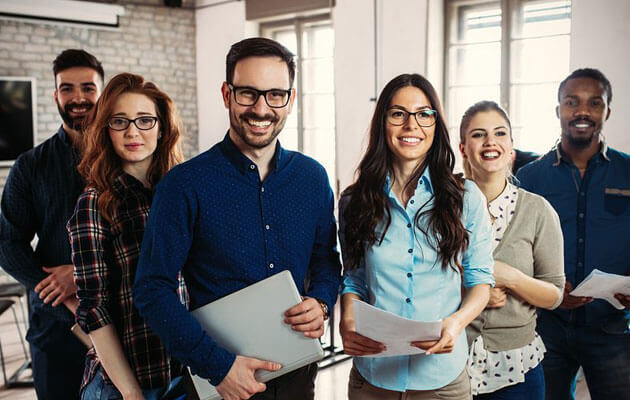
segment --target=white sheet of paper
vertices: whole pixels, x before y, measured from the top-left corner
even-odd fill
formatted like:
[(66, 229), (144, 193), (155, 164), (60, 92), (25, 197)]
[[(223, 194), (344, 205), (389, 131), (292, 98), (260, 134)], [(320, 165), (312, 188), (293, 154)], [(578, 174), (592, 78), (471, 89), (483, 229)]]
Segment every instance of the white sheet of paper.
[(357, 299), (353, 299), (355, 324), (357, 333), (386, 345), (387, 349), (385, 351), (369, 357), (381, 357), (418, 354), (424, 353), (424, 351), (409, 344), (414, 341), (435, 340), (441, 338), (442, 321), (422, 322), (407, 319), (377, 308)]
[(581, 296), (597, 298), (606, 300), (616, 308), (620, 310), (624, 308), (622, 304), (613, 295), (619, 293), (626, 295), (630, 295), (630, 276), (625, 276), (608, 273), (595, 269), (569, 294), (574, 296)]

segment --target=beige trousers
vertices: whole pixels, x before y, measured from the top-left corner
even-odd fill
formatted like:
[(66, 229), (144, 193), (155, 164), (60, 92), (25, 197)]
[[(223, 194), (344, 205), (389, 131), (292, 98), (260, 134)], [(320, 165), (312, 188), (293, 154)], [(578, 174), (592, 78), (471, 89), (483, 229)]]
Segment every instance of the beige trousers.
[(444, 400), (472, 400), (470, 384), (470, 380), (465, 368), (459, 376), (449, 384), (441, 388), (433, 390), (411, 390), (404, 392), (391, 391), (373, 386), (363, 378), (353, 365), (350, 374), (348, 388), (348, 396), (349, 400)]

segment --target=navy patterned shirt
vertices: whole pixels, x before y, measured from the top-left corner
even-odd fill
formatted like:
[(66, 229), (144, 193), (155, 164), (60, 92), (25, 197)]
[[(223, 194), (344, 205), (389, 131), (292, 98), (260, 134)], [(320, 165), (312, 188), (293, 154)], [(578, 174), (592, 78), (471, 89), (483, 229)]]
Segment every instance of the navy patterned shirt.
[(257, 166), (239, 151), (226, 134), (223, 141), (197, 157), (174, 168), (158, 185), (147, 224), (133, 292), (136, 306), (153, 330), (157, 332), (173, 356), (191, 367), (192, 371), (216, 385), (221, 382), (233, 364), (235, 355), (218, 345), (183, 308), (174, 294), (177, 273), (182, 270), (189, 293), (191, 310), (285, 270), (290, 271), (301, 294), (325, 301), (331, 310), (335, 302), (340, 282), (340, 263), (336, 245), (336, 229), (333, 194), (324, 168), (317, 162), (299, 153), (285, 150), (277, 145), (270, 173), (264, 181), (260, 180)]
[[(6, 272), (19, 281), (29, 289), (32, 309), (46, 313), (71, 324), (75, 317), (63, 306), (54, 307), (44, 304), (32, 290), (38, 283), (48, 275), (41, 267), (53, 267), (65, 264), (71, 264), (71, 253), (66, 227), (66, 223), (72, 214), (77, 199), (83, 190), (84, 183), (76, 168), (79, 157), (73, 148), (67, 133), (60, 127), (57, 133), (33, 149), (21, 154), (14, 164), (7, 179), (2, 195), (0, 225), (0, 265)], [(30, 244), (36, 234), (39, 239), (34, 252)]]
[[(564, 260), (566, 280), (576, 287), (594, 269), (621, 275), (630, 275), (630, 159), (630, 155), (608, 147), (604, 142), (599, 151), (589, 161), (583, 177), (573, 162), (563, 154), (559, 145), (539, 159), (523, 167), (516, 176), (524, 189), (542, 196), (549, 201), (560, 217), (564, 240)], [(597, 299), (593, 302), (572, 310), (560, 308), (550, 311), (540, 311), (553, 313), (564, 320), (581, 326), (585, 325), (601, 327), (608, 331), (627, 330), (627, 325), (624, 321), (624, 312), (616, 309), (605, 300)]]

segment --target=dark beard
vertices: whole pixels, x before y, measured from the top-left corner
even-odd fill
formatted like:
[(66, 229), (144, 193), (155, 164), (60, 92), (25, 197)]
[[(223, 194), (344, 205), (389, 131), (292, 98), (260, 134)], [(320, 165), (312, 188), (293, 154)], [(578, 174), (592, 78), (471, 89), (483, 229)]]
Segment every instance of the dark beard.
[[(88, 114), (78, 117), (71, 117), (69, 112), (71, 107), (78, 105), (79, 104), (73, 103), (66, 104), (63, 110), (57, 102), (58, 111), (64, 123), (72, 129), (77, 131), (81, 131), (83, 129), (83, 125), (86, 119)], [(79, 105), (86, 107), (89, 111), (95, 104), (88, 102), (86, 102)]]
[[(262, 142), (251, 141), (247, 135), (243, 126), (245, 124), (247, 124), (247, 119), (252, 119), (261, 120), (260, 117), (253, 113), (246, 113), (236, 116), (230, 109), (230, 123), (231, 127), (234, 131), (244, 143), (251, 147), (260, 149), (266, 147), (273, 142), (276, 137), (277, 137), (283, 128), (286, 120), (275, 126), (275, 128), (267, 139)], [(262, 119), (268, 119), (273, 123), (277, 123), (279, 119), (274, 115), (267, 115)]]
[(594, 140), (598, 137), (598, 133), (593, 133), (590, 137), (584, 138), (577, 138), (571, 135), (567, 135), (567, 141), (569, 145), (575, 149), (582, 150), (588, 148)]

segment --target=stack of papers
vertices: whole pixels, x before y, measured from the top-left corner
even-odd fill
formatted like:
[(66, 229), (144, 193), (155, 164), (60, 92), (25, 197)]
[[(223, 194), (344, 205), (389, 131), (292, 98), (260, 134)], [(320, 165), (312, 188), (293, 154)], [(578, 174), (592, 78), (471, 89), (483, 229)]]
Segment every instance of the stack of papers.
[(357, 333), (361, 335), (382, 343), (386, 345), (386, 350), (382, 352), (368, 357), (383, 357), (403, 355), (421, 354), (425, 351), (411, 345), (410, 342), (420, 341), (437, 340), (441, 337), (442, 321), (422, 322), (407, 319), (386, 311), (384, 311), (357, 299), (353, 299), (355, 324)]
[(574, 296), (578, 296), (591, 297), (606, 300), (616, 308), (620, 310), (625, 308), (614, 296), (617, 292), (626, 295), (630, 295), (630, 276), (625, 276), (603, 272), (597, 269), (594, 269), (570, 294)]

